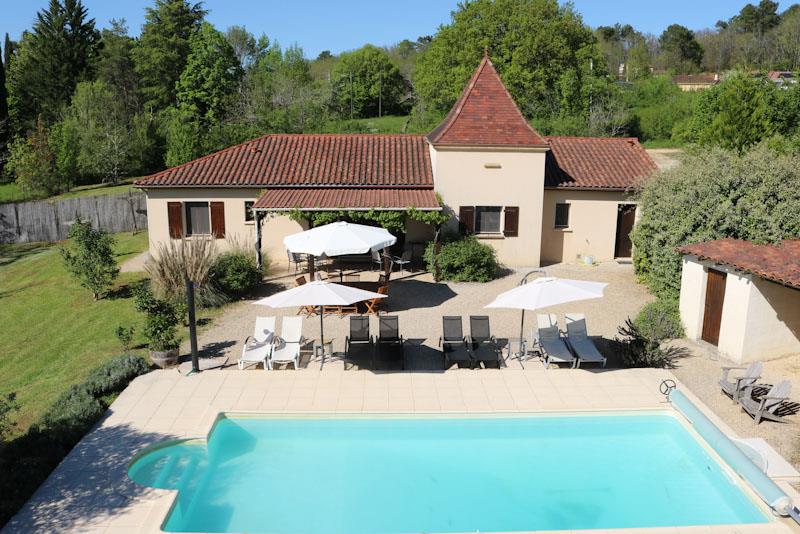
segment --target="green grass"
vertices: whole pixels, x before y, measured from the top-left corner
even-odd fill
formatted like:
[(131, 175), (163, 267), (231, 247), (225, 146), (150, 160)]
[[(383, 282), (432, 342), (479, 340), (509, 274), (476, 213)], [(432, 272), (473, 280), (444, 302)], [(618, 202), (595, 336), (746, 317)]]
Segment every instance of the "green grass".
[[(130, 178), (122, 181), (118, 184), (94, 184), (75, 187), (68, 192), (48, 198), (48, 200), (56, 200), (81, 197), (88, 197), (92, 196), (124, 194), (130, 191), (137, 192), (137, 188), (133, 187), (132, 182), (138, 178)], [(22, 191), (16, 183), (12, 182), (7, 184), (0, 184), (0, 203), (5, 202), (18, 202), (32, 200), (43, 199), (28, 194)]]
[(670, 140), (651, 140), (645, 141), (641, 143), (644, 148), (649, 149), (676, 148), (685, 148), (685, 143), (677, 141)]
[(12, 183), (0, 184), (0, 203), (5, 202), (14, 202), (27, 200), (28, 198), (15, 182), (10, 182)]
[[(69, 276), (63, 266), (57, 245), (37, 243), (20, 245), (0, 245), (0, 365), (0, 394), (16, 391), (21, 408), (17, 416), (17, 432), (23, 431), (69, 386), (82, 380), (93, 367), (122, 351), (114, 332), (118, 325), (140, 324), (141, 316), (134, 310), (132, 298), (124, 292), (127, 284), (141, 278), (142, 274), (121, 274), (115, 286), (115, 295), (95, 302), (90, 293)], [(147, 249), (147, 233), (117, 234), (116, 256), (119, 263)]]

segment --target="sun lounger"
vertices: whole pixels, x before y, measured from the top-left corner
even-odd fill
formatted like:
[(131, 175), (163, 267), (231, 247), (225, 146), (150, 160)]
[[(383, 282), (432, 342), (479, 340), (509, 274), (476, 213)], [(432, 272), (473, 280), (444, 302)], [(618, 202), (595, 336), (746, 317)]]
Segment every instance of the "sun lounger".
[(271, 371), (276, 363), (293, 363), (295, 370), (299, 367), (300, 348), (304, 340), (302, 336), (302, 329), (303, 317), (283, 317), (282, 324), (281, 336), (276, 342), (268, 360), (268, 367)]
[(242, 354), (238, 362), (238, 369), (243, 370), (245, 365), (263, 363), (265, 370), (267, 367), (267, 360), (271, 351), (273, 338), (275, 331), (276, 318), (273, 315), (268, 317), (257, 317), (255, 323), (253, 335), (246, 338), (243, 344)]
[(552, 363), (568, 363), (571, 367), (575, 366), (576, 360), (568, 348), (560, 334), (557, 322), (557, 318), (555, 314), (540, 314), (537, 316), (538, 328), (537, 337), (536, 335), (538, 349), (547, 369)]
[(363, 360), (374, 360), (373, 340), (369, 330), (369, 316), (351, 316), (349, 326), (350, 330), (349, 334), (345, 339), (345, 359), (354, 362), (363, 362)]
[(399, 334), (399, 322), (397, 316), (379, 316), (379, 334), (376, 340), (376, 360), (385, 360), (389, 366), (398, 363), (401, 370), (405, 368), (404, 341), (403, 337)]
[(470, 316), (470, 335), (468, 345), (473, 358), (479, 366), (481, 362), (487, 367), (489, 363), (499, 368), (501, 359), (499, 347), (496, 339), (491, 333), (489, 318), (488, 316)]
[[(721, 378), (719, 384), (723, 392), (732, 399), (734, 403), (738, 403), (744, 389), (755, 384), (760, 377), (763, 367), (762, 362), (752, 362), (748, 367), (732, 366), (722, 367), (723, 373)], [(745, 370), (741, 376), (736, 376), (731, 380), (728, 373), (733, 370)]]
[(439, 346), (441, 346), (444, 363), (444, 368), (447, 369), (454, 361), (456, 364), (467, 363), (472, 369), (473, 365), (473, 359), (470, 353), (465, 336), (464, 337), (463, 333), (461, 316), (443, 316), (443, 336), (439, 338)]
[(569, 313), (565, 315), (567, 335), (567, 343), (576, 357), (575, 368), (579, 368), (582, 363), (598, 363), (605, 367), (608, 360), (599, 352), (594, 343), (588, 335), (585, 318), (584, 314), (574, 313)]
[(753, 391), (756, 386), (750, 386), (744, 389), (739, 400), (742, 407), (745, 411), (755, 419), (756, 424), (760, 423), (762, 419), (766, 419), (777, 422), (784, 422), (783, 417), (777, 413), (779, 408), (784, 401), (788, 400), (791, 390), (791, 384), (787, 379), (770, 388), (767, 394), (757, 398), (752, 398)]

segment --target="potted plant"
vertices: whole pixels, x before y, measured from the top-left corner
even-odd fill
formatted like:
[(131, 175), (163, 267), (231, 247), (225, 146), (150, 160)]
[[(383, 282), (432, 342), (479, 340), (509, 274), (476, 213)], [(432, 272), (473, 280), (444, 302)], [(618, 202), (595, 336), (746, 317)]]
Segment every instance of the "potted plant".
[(148, 343), (151, 358), (154, 364), (162, 368), (173, 366), (178, 363), (179, 353), (179, 344), (176, 331), (180, 318), (177, 308), (173, 303), (155, 296), (148, 283), (144, 282), (135, 287), (134, 296), (136, 309), (145, 314), (145, 321), (142, 332)]

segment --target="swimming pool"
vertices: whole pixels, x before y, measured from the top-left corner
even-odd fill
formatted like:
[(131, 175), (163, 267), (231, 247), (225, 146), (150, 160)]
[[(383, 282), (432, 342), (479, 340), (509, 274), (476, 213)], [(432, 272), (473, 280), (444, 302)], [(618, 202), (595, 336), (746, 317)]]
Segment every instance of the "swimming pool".
[(132, 479), (142, 485), (180, 490), (163, 528), (173, 532), (240, 532), (334, 534), (548, 530), (765, 523), (770, 520), (675, 416), (660, 412), (642, 414), (494, 417), (366, 418), (220, 418), (206, 441), (180, 442), (155, 449), (139, 457), (128, 470)]

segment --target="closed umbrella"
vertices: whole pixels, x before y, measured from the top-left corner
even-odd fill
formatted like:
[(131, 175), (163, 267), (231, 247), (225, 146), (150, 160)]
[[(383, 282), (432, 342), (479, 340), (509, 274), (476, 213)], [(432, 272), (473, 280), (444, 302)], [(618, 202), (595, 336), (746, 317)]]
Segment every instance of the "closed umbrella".
[(320, 307), (320, 345), (324, 347), (324, 326), (322, 310), (322, 306), (343, 306), (375, 298), (385, 298), (385, 295), (325, 281), (314, 281), (281, 292), (259, 300), (253, 304), (268, 306), (274, 308), (312, 306)]
[(523, 338), (524, 322), (524, 310), (535, 310), (564, 303), (603, 297), (605, 287), (609, 284), (580, 280), (564, 279), (553, 277), (540, 277), (527, 283), (524, 278), (520, 285), (497, 296), (486, 308), (499, 308), (518, 309), (522, 310), (520, 333), (520, 343)]

